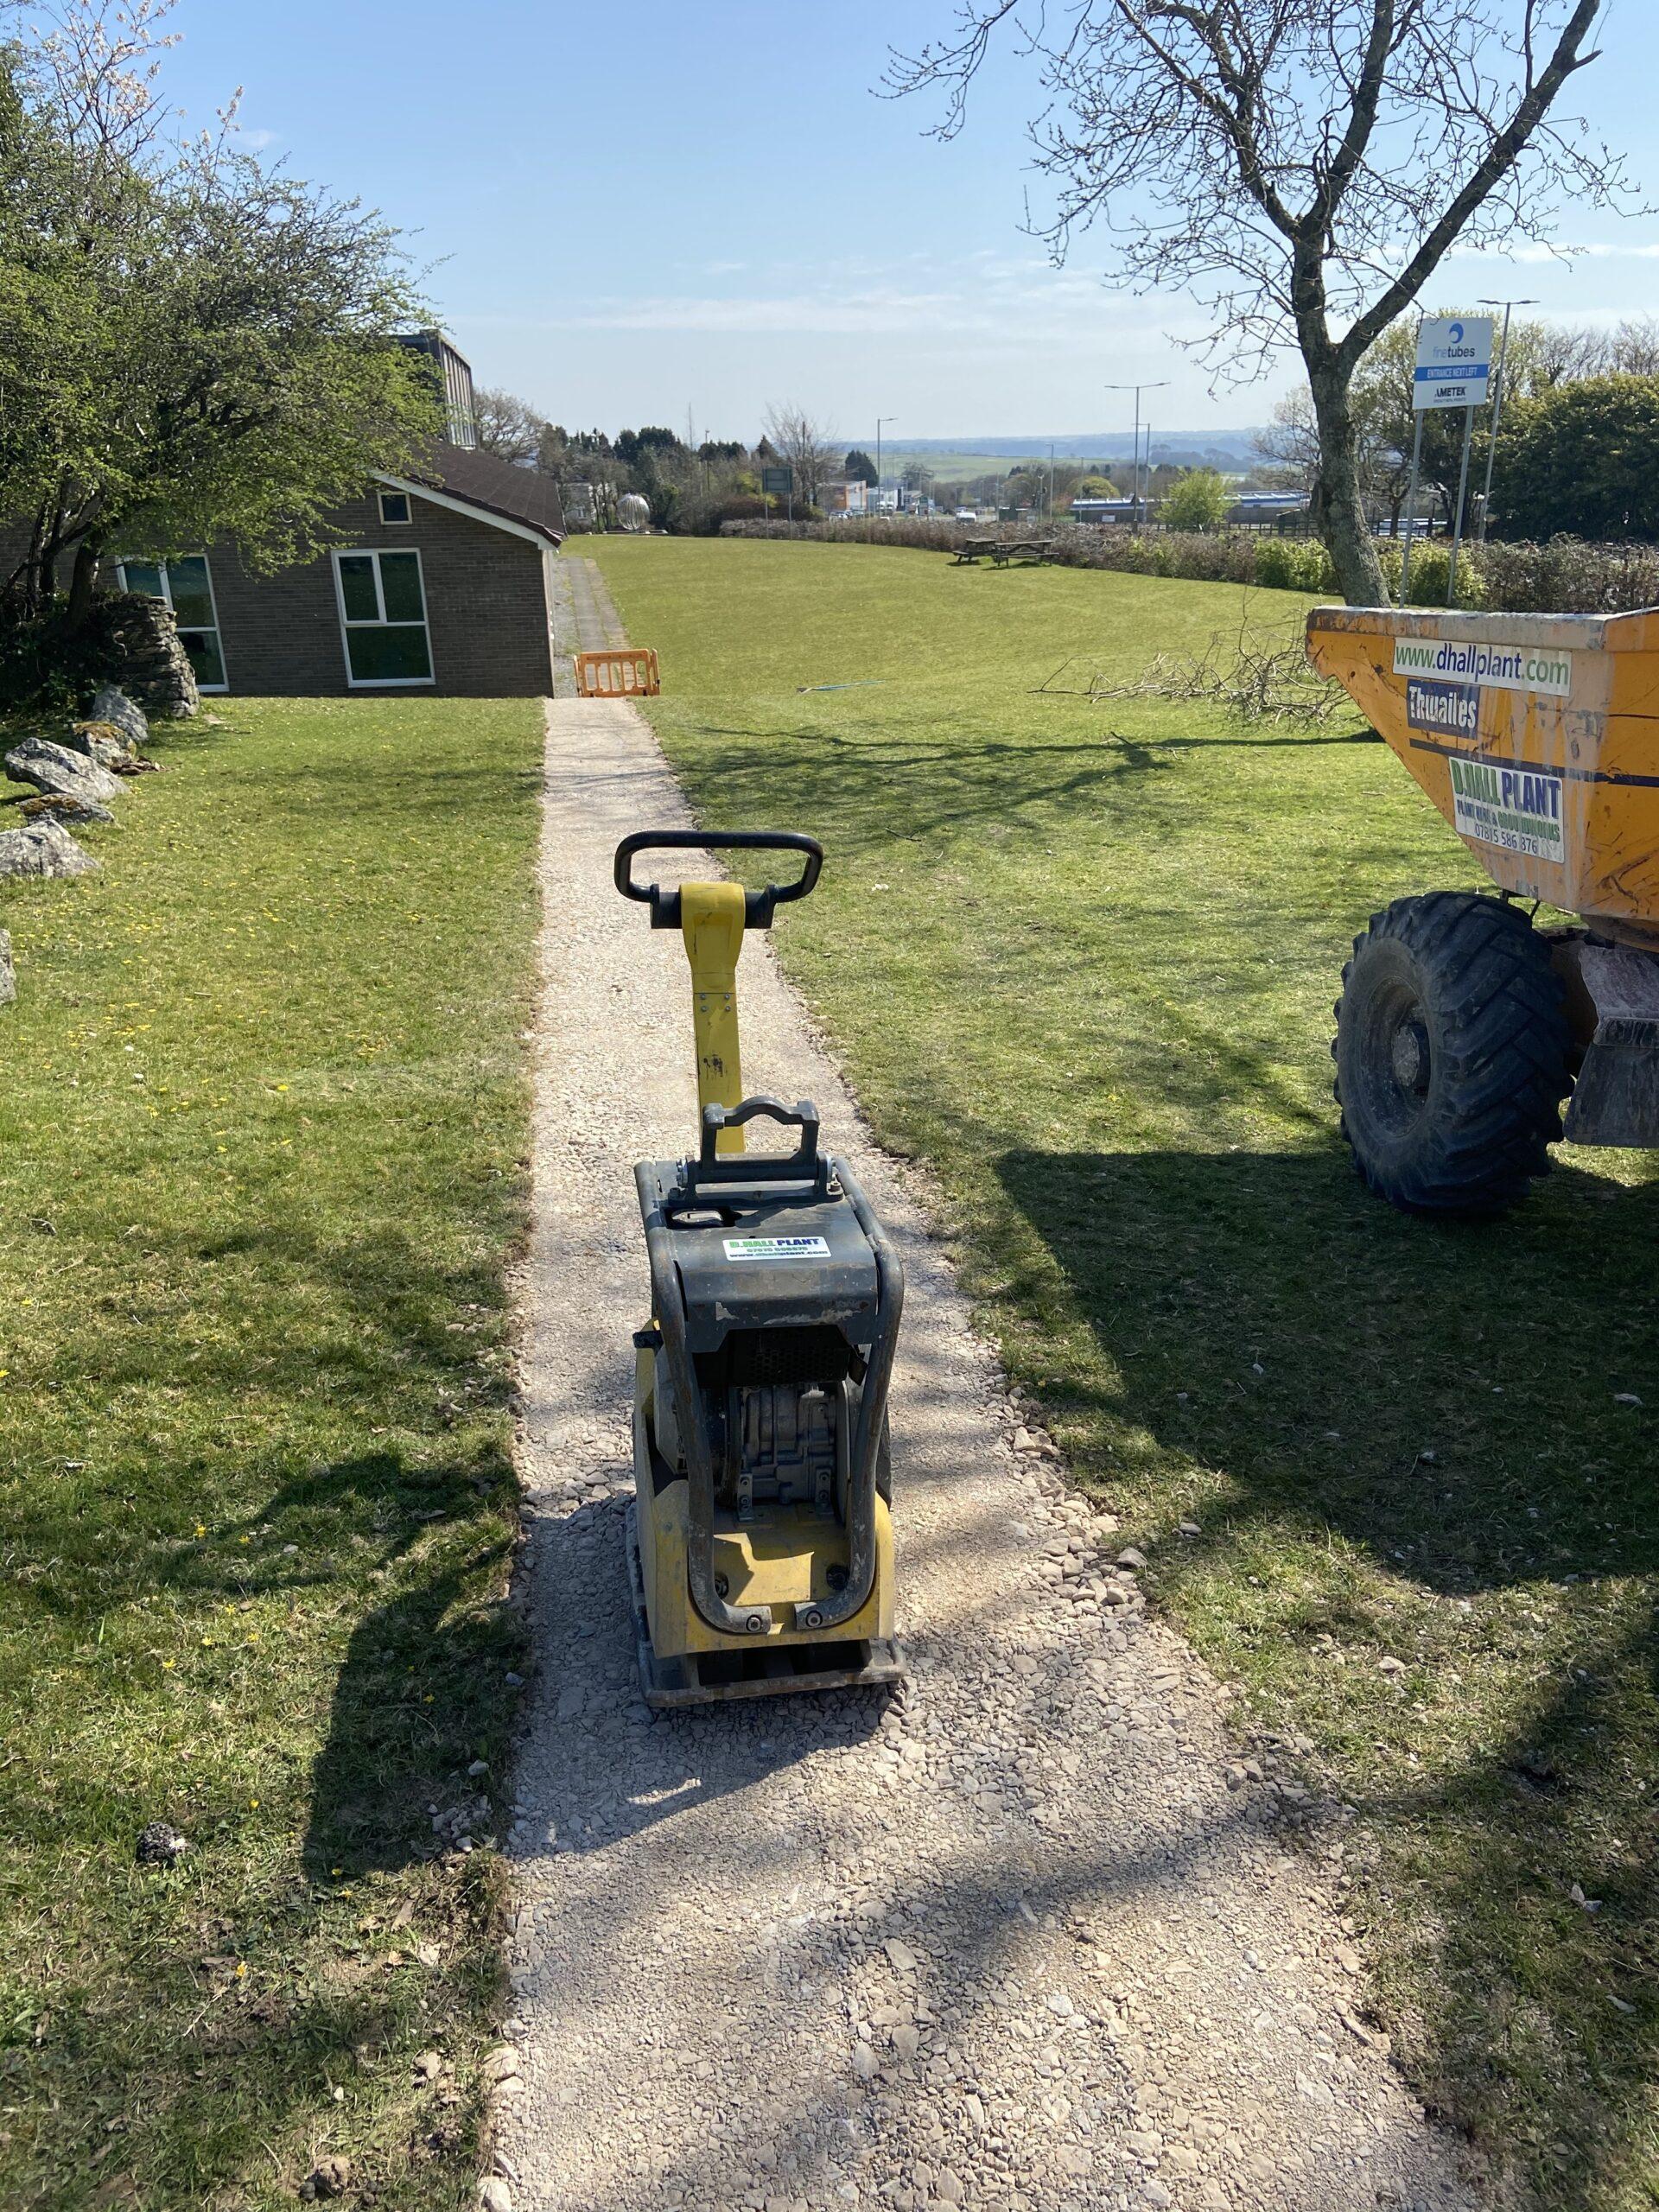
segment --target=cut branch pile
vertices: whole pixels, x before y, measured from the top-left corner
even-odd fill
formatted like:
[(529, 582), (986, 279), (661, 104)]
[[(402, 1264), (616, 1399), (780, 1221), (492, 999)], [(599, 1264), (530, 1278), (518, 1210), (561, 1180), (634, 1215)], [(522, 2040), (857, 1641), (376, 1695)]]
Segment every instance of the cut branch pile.
[(1344, 690), (1319, 675), (1309, 664), (1300, 637), (1280, 645), (1268, 645), (1243, 628), (1234, 639), (1214, 632), (1205, 652), (1194, 658), (1158, 654), (1141, 676), (1129, 683), (1109, 684), (1096, 671), (1085, 686), (1058, 681), (1076, 662), (1069, 662), (1036, 690), (1039, 696), (1084, 696), (1092, 701), (1149, 698), (1218, 705), (1250, 722), (1324, 724), (1348, 700)]

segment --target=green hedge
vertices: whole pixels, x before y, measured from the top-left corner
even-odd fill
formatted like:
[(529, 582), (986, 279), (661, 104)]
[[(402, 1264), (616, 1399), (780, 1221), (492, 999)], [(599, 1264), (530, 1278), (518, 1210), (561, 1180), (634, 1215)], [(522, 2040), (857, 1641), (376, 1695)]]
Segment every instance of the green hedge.
[[(1659, 605), (1659, 546), (1596, 543), (1560, 537), (1543, 544), (1490, 543), (1478, 550), (1465, 548), (1459, 557), (1457, 603), (1461, 609), (1513, 612), (1613, 613)], [(1127, 531), (1058, 524), (1051, 533), (1053, 560), (1060, 564), (1198, 581), (1230, 582), (1319, 595), (1335, 594), (1336, 586), (1329, 555), (1320, 541), (1231, 532)], [(727, 520), (720, 534), (818, 539), (837, 543), (873, 543), (951, 553), (967, 535), (1017, 539), (1030, 533), (1011, 525), (966, 529), (944, 518), (885, 517), (827, 524)], [(1418, 543), (1411, 564), (1412, 604), (1430, 608), (1446, 605), (1449, 548), (1443, 541)], [(1389, 589), (1398, 592), (1403, 546), (1400, 542), (1381, 541), (1378, 550)]]

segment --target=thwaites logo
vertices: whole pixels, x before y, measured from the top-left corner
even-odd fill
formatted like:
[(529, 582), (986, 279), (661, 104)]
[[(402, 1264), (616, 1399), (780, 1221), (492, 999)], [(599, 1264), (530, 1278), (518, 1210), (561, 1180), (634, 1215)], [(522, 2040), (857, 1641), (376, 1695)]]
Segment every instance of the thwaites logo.
[(1474, 739), (1478, 732), (1480, 695), (1479, 685), (1408, 677), (1407, 683), (1408, 726), (1414, 730), (1452, 737)]

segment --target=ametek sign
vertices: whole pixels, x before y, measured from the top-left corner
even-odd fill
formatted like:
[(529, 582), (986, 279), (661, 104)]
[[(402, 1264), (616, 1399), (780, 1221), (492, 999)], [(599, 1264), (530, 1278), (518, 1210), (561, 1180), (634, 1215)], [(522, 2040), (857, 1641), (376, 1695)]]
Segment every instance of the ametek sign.
[(1414, 409), (1418, 411), (1446, 407), (1469, 408), (1484, 404), (1488, 399), (1494, 325), (1491, 317), (1425, 318), (1420, 327), (1414, 386)]

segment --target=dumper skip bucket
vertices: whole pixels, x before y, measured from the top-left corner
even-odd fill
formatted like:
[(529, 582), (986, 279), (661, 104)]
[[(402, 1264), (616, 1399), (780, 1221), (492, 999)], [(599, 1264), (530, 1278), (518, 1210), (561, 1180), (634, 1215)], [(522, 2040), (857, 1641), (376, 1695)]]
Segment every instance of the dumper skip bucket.
[(1582, 916), (1601, 935), (1620, 943), (1659, 949), (1659, 609), (1605, 617), (1446, 613), (1327, 607), (1313, 610), (1307, 623), (1308, 656), (1321, 672), (1339, 681), (1500, 888)]

